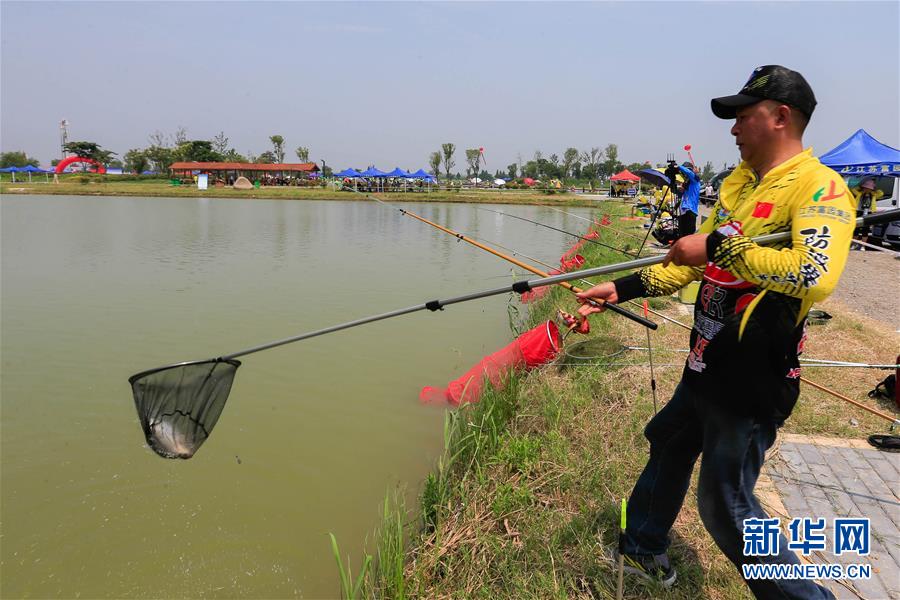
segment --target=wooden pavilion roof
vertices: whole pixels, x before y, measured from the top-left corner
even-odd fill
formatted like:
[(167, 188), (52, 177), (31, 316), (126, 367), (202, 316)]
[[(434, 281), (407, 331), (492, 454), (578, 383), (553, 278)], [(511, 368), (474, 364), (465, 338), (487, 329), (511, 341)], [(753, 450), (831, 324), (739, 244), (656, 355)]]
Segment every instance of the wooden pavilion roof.
[(249, 163), (227, 162), (175, 162), (168, 168), (173, 171), (186, 171), (190, 170), (211, 171), (257, 171), (286, 172), (290, 171), (297, 172), (317, 172), (320, 170), (316, 163), (311, 162), (307, 163)]

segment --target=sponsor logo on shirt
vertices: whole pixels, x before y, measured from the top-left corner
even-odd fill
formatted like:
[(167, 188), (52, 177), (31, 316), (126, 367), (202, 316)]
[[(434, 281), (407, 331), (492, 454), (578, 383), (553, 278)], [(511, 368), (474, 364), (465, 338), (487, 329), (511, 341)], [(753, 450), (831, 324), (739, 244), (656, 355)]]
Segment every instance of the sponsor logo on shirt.
[(816, 191), (812, 198), (813, 202), (824, 202), (842, 197), (845, 193), (845, 190), (841, 190), (840, 193), (836, 193), (837, 189), (835, 181), (831, 180), (828, 195), (825, 194), (825, 188), (823, 187)]

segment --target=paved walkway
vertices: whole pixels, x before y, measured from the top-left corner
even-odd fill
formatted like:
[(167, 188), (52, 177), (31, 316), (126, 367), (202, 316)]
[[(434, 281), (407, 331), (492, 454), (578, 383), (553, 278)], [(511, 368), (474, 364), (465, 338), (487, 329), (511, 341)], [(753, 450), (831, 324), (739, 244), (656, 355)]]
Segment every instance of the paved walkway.
[[(872, 564), (872, 579), (844, 583), (826, 582), (839, 599), (900, 600), (900, 458), (900, 454), (879, 451), (864, 441), (780, 434), (779, 445), (768, 459), (757, 489), (760, 500), (771, 516), (781, 517), (783, 526), (793, 517), (827, 518), (829, 549), (824, 552), (814, 552), (810, 557), (814, 563)], [(830, 545), (832, 538), (831, 520), (836, 517), (869, 517), (871, 532), (871, 554), (866, 558), (854, 554), (834, 556)]]

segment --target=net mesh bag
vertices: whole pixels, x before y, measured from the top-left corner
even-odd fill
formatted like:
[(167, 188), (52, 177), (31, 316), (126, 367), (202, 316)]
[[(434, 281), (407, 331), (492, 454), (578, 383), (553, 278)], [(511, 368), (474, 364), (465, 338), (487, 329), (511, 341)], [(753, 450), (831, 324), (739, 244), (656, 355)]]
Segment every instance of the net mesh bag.
[(223, 360), (216, 359), (180, 364), (139, 373), (129, 378), (139, 419), (147, 442), (151, 449), (162, 457), (187, 459), (192, 457), (209, 436), (223, 409), (231, 388), (236, 371), (241, 363), (236, 360)]
[(509, 374), (514, 371), (524, 371), (546, 364), (555, 358), (560, 348), (560, 340), (558, 328), (553, 321), (548, 321), (522, 334), (507, 346), (485, 357), (457, 379), (450, 382), (446, 388), (424, 387), (420, 393), (420, 402), (431, 403), (445, 401), (455, 406), (479, 400), (486, 380), (496, 389), (502, 389)]

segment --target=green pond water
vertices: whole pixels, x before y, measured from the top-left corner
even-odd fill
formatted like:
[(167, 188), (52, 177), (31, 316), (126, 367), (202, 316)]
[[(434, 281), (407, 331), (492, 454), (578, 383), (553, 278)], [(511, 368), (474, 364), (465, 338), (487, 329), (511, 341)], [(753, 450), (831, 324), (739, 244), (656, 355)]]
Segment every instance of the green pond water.
[[(225, 410), (209, 440), (190, 461), (164, 460), (145, 447), (127, 380), (134, 372), (183, 360), (205, 359), (354, 318), (511, 283), (511, 265), (374, 202), (341, 202), (77, 197), (4, 195), (0, 201), (2, 264), (0, 287), (0, 587), (1, 597), (335, 597), (340, 585), (327, 534), (332, 531), (357, 570), (362, 547), (377, 525), (384, 493), (400, 487), (413, 504), (441, 449), (445, 406), (421, 406), (417, 395), (424, 385), (443, 385), (510, 340), (506, 295), (387, 320), (244, 357)], [(406, 208), (449, 227), (554, 262), (574, 240), (556, 232), (459, 204), (404, 204)], [(513, 206), (502, 210), (572, 231), (584, 231), (585, 222), (546, 208)]]

